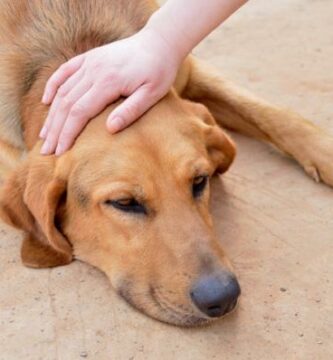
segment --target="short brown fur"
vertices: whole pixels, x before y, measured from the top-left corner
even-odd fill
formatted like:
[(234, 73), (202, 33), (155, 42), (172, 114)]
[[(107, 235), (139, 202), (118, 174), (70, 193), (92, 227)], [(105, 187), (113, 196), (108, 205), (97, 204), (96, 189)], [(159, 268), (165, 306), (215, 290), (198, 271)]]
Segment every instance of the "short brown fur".
[[(70, 151), (60, 157), (39, 155), (40, 143), (37, 137), (48, 110), (40, 101), (47, 78), (64, 61), (91, 48), (129, 36), (142, 27), (156, 7), (154, 1), (140, 0), (133, 1), (117, 0), (78, 0), (32, 1), (2, 0), (0, 7), (0, 175), (9, 174), (2, 189), (0, 212), (4, 220), (23, 231), (25, 235), (21, 253), (23, 262), (30, 267), (48, 267), (68, 264), (75, 258), (88, 262), (104, 271), (117, 291), (130, 303), (147, 314), (160, 320), (180, 325), (195, 325), (207, 322), (208, 318), (192, 305), (188, 295), (191, 283), (203, 272), (225, 269), (230, 272), (231, 266), (214, 234), (208, 205), (209, 191), (205, 191), (200, 200), (192, 199), (190, 188), (192, 178), (204, 174), (222, 173), (228, 169), (235, 157), (235, 147), (231, 139), (218, 125), (226, 127), (271, 143), (297, 160), (311, 176), (333, 186), (332, 138), (297, 114), (271, 105), (243, 91), (221, 78), (205, 65), (189, 56), (183, 64), (173, 89), (135, 124), (122, 133), (112, 136), (105, 129), (106, 118), (115, 105), (111, 105), (89, 123)], [(135, 197), (147, 205), (146, 216), (125, 214), (109, 206), (108, 200)]]

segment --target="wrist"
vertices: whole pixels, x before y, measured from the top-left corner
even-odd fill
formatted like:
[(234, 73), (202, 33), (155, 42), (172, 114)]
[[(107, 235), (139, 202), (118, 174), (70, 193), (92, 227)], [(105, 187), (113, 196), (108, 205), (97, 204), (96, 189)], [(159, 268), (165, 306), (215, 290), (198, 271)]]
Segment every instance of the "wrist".
[(174, 22), (170, 18), (164, 19), (166, 18), (157, 11), (150, 18), (145, 26), (142, 31), (148, 34), (152, 37), (157, 41), (162, 44), (169, 50), (167, 55), (169, 59), (171, 58), (180, 66), (188, 54), (191, 52), (192, 48), (191, 42), (182, 31), (179, 30)]

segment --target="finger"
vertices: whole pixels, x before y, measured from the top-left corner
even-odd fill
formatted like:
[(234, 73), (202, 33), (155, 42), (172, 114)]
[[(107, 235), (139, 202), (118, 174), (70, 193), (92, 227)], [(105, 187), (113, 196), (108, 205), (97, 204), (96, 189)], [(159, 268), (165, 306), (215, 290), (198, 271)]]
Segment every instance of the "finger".
[(52, 119), (53, 119), (57, 109), (61, 100), (60, 98), (57, 98), (53, 101), (46, 119), (41, 130), (39, 134), (39, 137), (45, 140), (46, 139), (50, 128), (52, 124)]
[(48, 131), (56, 114), (61, 116), (59, 109), (61, 105), (67, 104), (67, 107), (70, 107), (70, 99), (65, 98), (71, 90), (81, 81), (84, 76), (84, 70), (79, 70), (74, 74), (59, 88), (55, 97), (53, 101), (47, 117), (41, 130), (39, 136), (43, 139), (47, 138)]
[(48, 80), (43, 94), (42, 101), (45, 104), (50, 104), (54, 98), (59, 87), (61, 85), (80, 68), (84, 60), (84, 56), (82, 54), (71, 59), (59, 67)]
[(142, 115), (159, 100), (159, 96), (153, 95), (151, 89), (144, 85), (137, 90), (129, 97), (120, 104), (111, 114), (107, 120), (107, 128), (111, 133), (115, 133), (127, 127), (135, 121)]
[(101, 91), (99, 86), (94, 85), (89, 91), (74, 104), (64, 125), (61, 132), (56, 150), (56, 155), (60, 155), (69, 149), (78, 135), (79, 135), (89, 120), (98, 114), (110, 103), (114, 102), (119, 97), (119, 93), (112, 90), (105, 92)]
[[(56, 113), (54, 118), (51, 123), (47, 136), (43, 145), (41, 149), (41, 154), (45, 155), (49, 154), (54, 153), (58, 143), (59, 136), (64, 125), (67, 120), (67, 116), (63, 116), (67, 113), (63, 110), (60, 115)], [(72, 106), (90, 89), (92, 85), (88, 82), (83, 80), (70, 92), (69, 92), (67, 96), (69, 100), (66, 100), (66, 104), (72, 104)], [(61, 108), (61, 105), (58, 106)]]

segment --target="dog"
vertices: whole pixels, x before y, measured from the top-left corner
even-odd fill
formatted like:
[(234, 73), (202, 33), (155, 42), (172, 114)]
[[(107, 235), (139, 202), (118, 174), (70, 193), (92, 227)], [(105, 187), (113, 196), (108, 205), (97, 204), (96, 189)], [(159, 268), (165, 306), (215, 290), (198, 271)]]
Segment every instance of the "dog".
[[(298, 114), (269, 104), (220, 77), (213, 69), (191, 56), (185, 60), (169, 93), (129, 128), (113, 136), (106, 131), (105, 120), (116, 104), (112, 104), (90, 121), (71, 149), (60, 157), (39, 155), (41, 144), (38, 135), (49, 109), (40, 102), (47, 78), (66, 60), (89, 49), (127, 37), (140, 30), (157, 7), (154, 1), (142, 0), (52, 0), (1, 0), (0, 8), (0, 175), (5, 178), (1, 192), (0, 215), (8, 223), (24, 232), (20, 258), (27, 267), (41, 268), (65, 265), (76, 259), (89, 263), (106, 273), (116, 291), (129, 303), (142, 312), (158, 320), (180, 326), (194, 326), (208, 323), (232, 311), (236, 306), (240, 293), (240, 287), (229, 260), (214, 233), (209, 207), (209, 185), (211, 177), (228, 170), (236, 154), (235, 144), (222, 128), (227, 128), (269, 143), (296, 160), (310, 176), (329, 185), (333, 186), (333, 138)], [(77, 117), (83, 109), (75, 109)]]

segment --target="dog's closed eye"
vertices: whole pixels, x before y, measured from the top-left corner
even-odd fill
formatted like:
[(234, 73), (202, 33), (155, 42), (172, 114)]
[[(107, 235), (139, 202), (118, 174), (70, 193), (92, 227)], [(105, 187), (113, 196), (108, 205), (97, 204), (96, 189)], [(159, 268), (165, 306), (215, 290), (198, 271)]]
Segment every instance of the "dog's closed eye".
[(192, 193), (194, 198), (197, 198), (201, 196), (205, 189), (207, 185), (208, 181), (208, 176), (206, 175), (202, 175), (194, 178), (192, 186)]
[(132, 198), (127, 199), (111, 200), (106, 200), (104, 203), (105, 205), (114, 207), (116, 209), (124, 212), (140, 214), (147, 214), (147, 210), (144, 205), (139, 203), (136, 199)]

